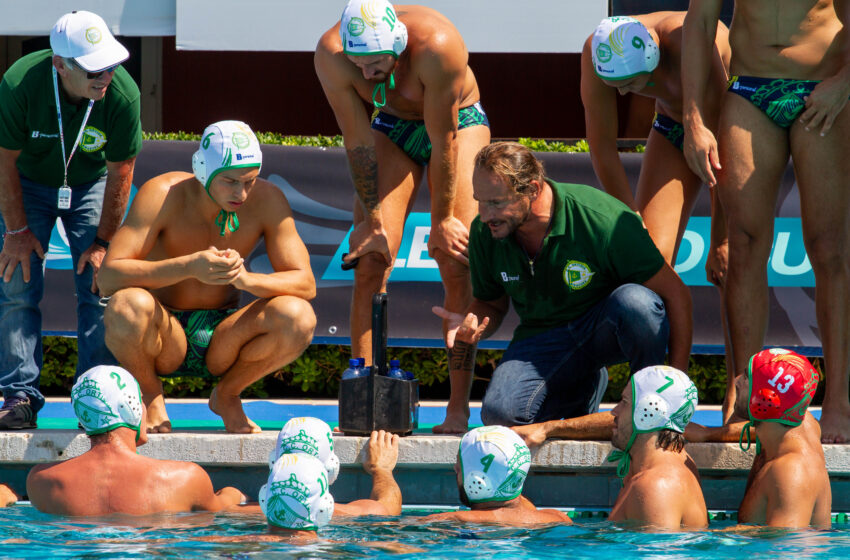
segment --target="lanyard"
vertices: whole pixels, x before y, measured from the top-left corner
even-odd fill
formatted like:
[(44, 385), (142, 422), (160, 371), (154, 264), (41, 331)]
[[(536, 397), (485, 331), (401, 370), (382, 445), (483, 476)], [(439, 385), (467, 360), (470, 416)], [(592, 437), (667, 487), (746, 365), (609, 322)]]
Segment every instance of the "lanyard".
[(55, 67), (52, 70), (53, 81), (58, 123), (64, 170), (64, 176), (63, 187), (67, 187), (68, 168), (75, 151), (81, 140), (85, 127), (93, 106), (94, 100), (90, 99), (76, 139), (73, 145), (69, 156), (66, 158), (60, 99), (57, 75)]

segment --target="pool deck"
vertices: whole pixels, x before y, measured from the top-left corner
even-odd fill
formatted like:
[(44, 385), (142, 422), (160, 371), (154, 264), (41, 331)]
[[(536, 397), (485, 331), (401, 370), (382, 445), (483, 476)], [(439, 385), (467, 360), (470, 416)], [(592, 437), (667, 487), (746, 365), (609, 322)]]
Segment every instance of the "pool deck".
[[(523, 493), (538, 505), (605, 509), (613, 505), (620, 487), (613, 465), (605, 460), (612, 448), (609, 442), (551, 440), (532, 452), (532, 468)], [(216, 487), (233, 484), (254, 499), (268, 472), (268, 457), (275, 443), (277, 430), (266, 430), (258, 434), (240, 435), (208, 430), (179, 430), (171, 434), (150, 434), (148, 443), (140, 448), (140, 453), (150, 457), (193, 461), (202, 465), (210, 474)], [(457, 489), (453, 469), (459, 442), (458, 436), (416, 434), (401, 439), (396, 474), (406, 504), (457, 505)], [(88, 438), (79, 429), (42, 429), (0, 433), (0, 474), (18, 493), (24, 493), (26, 473), (34, 464), (71, 458), (89, 449)], [(736, 444), (705, 443), (686, 446), (700, 471), (708, 508), (726, 510), (737, 509), (744, 490), (754, 451), (742, 452)], [(341, 461), (341, 474), (331, 489), (337, 502), (345, 502), (369, 496), (372, 481), (361, 469), (367, 438), (335, 435), (335, 450)], [(850, 512), (850, 445), (823, 445), (833, 488), (833, 511)]]

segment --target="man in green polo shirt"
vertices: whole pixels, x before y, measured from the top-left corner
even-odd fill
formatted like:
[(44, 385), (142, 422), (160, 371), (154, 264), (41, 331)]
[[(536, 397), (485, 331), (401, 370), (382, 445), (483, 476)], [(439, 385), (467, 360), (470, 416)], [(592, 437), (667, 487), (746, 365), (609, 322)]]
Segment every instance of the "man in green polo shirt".
[(476, 155), (473, 187), (480, 213), (471, 226), (469, 251), (474, 300), (462, 316), (435, 306), (434, 312), (449, 322), (448, 346), (461, 347), (471, 357), (478, 341), (497, 330), (512, 301), (521, 321), (494, 375), (483, 401), (481, 416), (485, 424), (518, 425), (595, 413), (607, 385), (607, 365), (629, 361), (632, 371), (664, 363), (668, 348), (670, 365), (686, 372), (692, 337), (690, 292), (656, 248), (638, 216), (618, 200), (590, 186), (558, 183), (545, 178), (543, 166), (528, 149), (516, 143), (500, 142), (485, 147)]
[(33, 428), (44, 399), (38, 388), (42, 360), (40, 303), (43, 293), (43, 260), (55, 222), (61, 218), (71, 251), (77, 300), (78, 374), (97, 364), (115, 363), (103, 341), (103, 319), (94, 281), (109, 242), (121, 222), (129, 194), (135, 158), (141, 148), (140, 91), (121, 64), (130, 54), (113, 36), (102, 18), (90, 12), (77, 11), (63, 15), (50, 31), (50, 49), (27, 54), (10, 67), (0, 83), (0, 229), (3, 233), (0, 254), (0, 385), (5, 400), (0, 413), (0, 429)]

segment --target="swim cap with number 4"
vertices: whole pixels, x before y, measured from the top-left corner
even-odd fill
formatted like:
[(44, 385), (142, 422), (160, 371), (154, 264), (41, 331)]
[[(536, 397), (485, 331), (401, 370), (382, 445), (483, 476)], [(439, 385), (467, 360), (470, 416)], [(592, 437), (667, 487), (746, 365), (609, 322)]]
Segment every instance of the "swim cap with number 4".
[(460, 444), (460, 459), (464, 490), (471, 503), (511, 500), (519, 496), (529, 469), (531, 461), (529, 449), (520, 437), (510, 429), (502, 426), (487, 426), (471, 430), (464, 435)]
[(591, 45), (594, 70), (599, 77), (605, 80), (622, 80), (646, 73), (650, 73), (657, 67), (660, 57), (659, 48), (646, 27), (634, 18), (622, 16), (603, 19), (592, 36)]

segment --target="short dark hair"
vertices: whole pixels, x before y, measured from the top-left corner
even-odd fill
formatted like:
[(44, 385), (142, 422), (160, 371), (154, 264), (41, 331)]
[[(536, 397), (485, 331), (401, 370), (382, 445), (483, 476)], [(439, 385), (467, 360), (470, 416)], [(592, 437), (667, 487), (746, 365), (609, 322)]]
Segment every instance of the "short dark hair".
[(515, 142), (496, 142), (486, 146), (479, 151), (475, 159), (475, 167), (489, 172), (503, 179), (512, 189), (516, 194), (524, 194), (532, 181), (536, 180), (542, 183), (545, 179), (545, 171), (543, 165), (527, 147)]
[(656, 447), (669, 451), (680, 452), (683, 450), (686, 442), (684, 434), (668, 429), (658, 431), (656, 443)]

